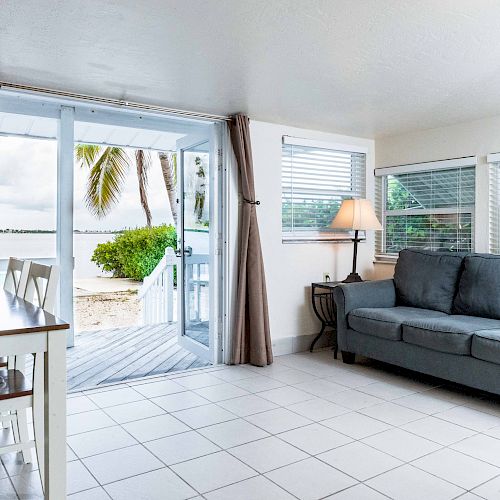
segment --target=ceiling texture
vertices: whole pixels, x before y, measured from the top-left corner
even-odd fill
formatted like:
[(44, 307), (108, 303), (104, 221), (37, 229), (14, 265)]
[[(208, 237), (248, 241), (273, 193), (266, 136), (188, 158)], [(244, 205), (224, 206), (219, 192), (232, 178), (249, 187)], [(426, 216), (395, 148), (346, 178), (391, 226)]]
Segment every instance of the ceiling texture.
[(0, 80), (23, 84), (217, 114), (230, 114), (241, 110), (254, 119), (365, 137), (379, 137), (441, 126), (500, 114), (500, 0), (78, 0), (0, 0)]

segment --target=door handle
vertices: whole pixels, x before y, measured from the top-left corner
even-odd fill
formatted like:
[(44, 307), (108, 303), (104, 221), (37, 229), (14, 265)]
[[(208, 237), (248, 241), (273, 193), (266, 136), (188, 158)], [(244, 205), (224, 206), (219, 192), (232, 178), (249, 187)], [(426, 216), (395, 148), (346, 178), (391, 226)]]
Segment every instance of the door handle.
[[(184, 255), (190, 257), (188, 256), (192, 256), (193, 252), (192, 247), (190, 246), (186, 246), (184, 249)], [(181, 251), (180, 249), (176, 249), (175, 251), (175, 255), (178, 257), (182, 256), (181, 255)]]

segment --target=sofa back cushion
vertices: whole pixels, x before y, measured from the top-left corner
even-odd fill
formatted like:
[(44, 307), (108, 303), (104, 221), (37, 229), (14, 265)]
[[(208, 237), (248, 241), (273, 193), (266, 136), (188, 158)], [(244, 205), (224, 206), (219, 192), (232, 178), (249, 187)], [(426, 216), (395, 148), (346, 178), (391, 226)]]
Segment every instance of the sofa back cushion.
[(438, 252), (419, 250), (406, 249), (401, 251), (396, 265), (394, 278), (398, 305), (402, 305), (440, 311), (450, 314), (452, 309), (461, 271), (464, 254), (445, 252)]
[(477, 316), (500, 319), (500, 256), (487, 254), (474, 254), (464, 258), (464, 268), (459, 282), (457, 294), (454, 303), (454, 313), (459, 314)]

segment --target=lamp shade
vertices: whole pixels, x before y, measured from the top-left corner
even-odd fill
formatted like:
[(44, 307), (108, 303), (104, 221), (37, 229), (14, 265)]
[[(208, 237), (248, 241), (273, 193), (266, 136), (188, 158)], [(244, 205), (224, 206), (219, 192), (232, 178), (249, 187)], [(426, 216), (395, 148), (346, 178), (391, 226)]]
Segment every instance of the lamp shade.
[(382, 230), (382, 226), (376, 216), (370, 200), (364, 199), (349, 199), (343, 201), (339, 210), (335, 218), (330, 225), (331, 228), (341, 229), (362, 230)]

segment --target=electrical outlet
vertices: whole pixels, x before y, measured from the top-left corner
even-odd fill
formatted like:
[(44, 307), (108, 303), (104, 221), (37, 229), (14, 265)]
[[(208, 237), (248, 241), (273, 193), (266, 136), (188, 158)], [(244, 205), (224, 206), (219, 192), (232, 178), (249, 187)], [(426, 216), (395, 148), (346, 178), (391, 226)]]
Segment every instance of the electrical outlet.
[(331, 281), (330, 272), (323, 272), (323, 282)]

